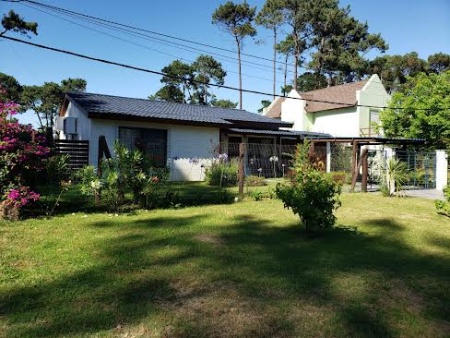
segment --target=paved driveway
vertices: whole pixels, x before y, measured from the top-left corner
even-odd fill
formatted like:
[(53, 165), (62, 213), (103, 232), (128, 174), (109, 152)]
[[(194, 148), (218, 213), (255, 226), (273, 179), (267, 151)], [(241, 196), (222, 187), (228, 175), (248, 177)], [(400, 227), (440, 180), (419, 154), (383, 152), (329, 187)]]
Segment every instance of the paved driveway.
[(444, 196), (443, 191), (434, 189), (422, 189), (420, 190), (406, 190), (406, 196), (415, 197), (420, 197), (425, 198), (432, 199), (436, 200), (437, 199), (445, 200)]

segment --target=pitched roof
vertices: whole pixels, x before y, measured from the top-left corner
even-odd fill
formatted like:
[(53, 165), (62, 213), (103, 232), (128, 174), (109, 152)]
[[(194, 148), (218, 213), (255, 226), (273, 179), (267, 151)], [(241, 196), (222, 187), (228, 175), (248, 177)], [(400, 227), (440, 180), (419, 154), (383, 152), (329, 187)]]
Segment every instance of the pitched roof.
[(281, 116), (281, 104), (287, 99), (284, 97), (277, 97), (265, 110), (264, 114), (266, 117), (273, 118), (280, 118)]
[(279, 136), (297, 137), (304, 138), (328, 138), (333, 137), (329, 134), (316, 132), (303, 131), (285, 130), (261, 130), (247, 129), (233, 128), (229, 128), (228, 131), (237, 133), (242, 134), (251, 134), (258, 135), (262, 134), (266, 135)]
[(82, 92), (72, 92), (66, 94), (68, 99), (75, 102), (83, 109), (87, 112), (89, 117), (118, 119), (126, 117), (153, 120), (175, 121), (180, 123), (187, 122), (200, 124), (232, 125), (235, 123), (248, 123), (263, 124), (268, 128), (288, 127), (293, 124), (272, 119), (253, 113), (243, 110), (197, 105), (170, 102), (154, 101), (149, 100), (90, 93)]
[(307, 92), (300, 94), (302, 98), (306, 100), (306, 111), (312, 113), (322, 111), (354, 106), (357, 104), (356, 91), (361, 90), (367, 82), (367, 81), (362, 81), (344, 84)]

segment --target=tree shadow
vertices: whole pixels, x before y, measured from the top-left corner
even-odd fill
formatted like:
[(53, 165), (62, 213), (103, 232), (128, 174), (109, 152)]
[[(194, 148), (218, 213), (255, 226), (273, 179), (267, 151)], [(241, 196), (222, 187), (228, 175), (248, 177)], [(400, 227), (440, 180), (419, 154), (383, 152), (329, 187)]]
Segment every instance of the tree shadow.
[[(9, 332), (13, 335), (41, 337), (93, 334), (103, 330), (123, 335), (123, 327), (129, 327), (147, 318), (164, 318), (165, 327), (156, 327), (165, 336), (175, 337), (198, 336), (223, 336), (294, 337), (319, 332), (327, 336), (342, 336), (387, 337), (399, 335), (399, 328), (392, 326), (387, 310), (406, 311), (397, 302), (418, 302), (416, 312), (434, 323), (450, 323), (450, 314), (446, 306), (450, 301), (448, 291), (450, 258), (427, 255), (408, 245), (403, 236), (404, 227), (393, 219), (377, 218), (365, 222), (370, 228), (386, 230), (370, 234), (359, 232), (353, 226), (341, 225), (312, 239), (307, 237), (299, 226), (281, 221), (276, 224), (249, 214), (239, 216), (216, 228), (210, 226), (199, 232), (195, 228), (208, 214), (185, 217), (149, 217), (130, 221), (125, 230), (113, 219), (92, 224), (100, 232), (117, 226), (119, 232), (114, 238), (100, 239), (96, 242), (96, 265), (54, 280), (50, 278), (35, 285), (19, 286), (0, 294), (0, 315), (8, 318), (20, 332)], [(427, 281), (444, 287), (426, 288)], [(331, 327), (338, 327), (342, 331), (326, 333)], [(215, 242), (198, 236), (213, 235)], [(315, 315), (326, 319), (316, 321), (312, 320)], [(349, 283), (349, 293), (341, 283)], [(322, 328), (322, 322), (334, 321)]]

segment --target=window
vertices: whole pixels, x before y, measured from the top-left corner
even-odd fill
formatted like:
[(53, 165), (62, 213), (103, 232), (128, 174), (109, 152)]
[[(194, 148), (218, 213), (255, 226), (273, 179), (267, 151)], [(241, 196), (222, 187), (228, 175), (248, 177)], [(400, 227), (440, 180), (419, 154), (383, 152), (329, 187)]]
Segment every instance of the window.
[(119, 127), (119, 141), (131, 151), (138, 149), (148, 156), (152, 162), (152, 165), (159, 168), (165, 167), (167, 159), (167, 130), (159, 129), (132, 128), (124, 127)]

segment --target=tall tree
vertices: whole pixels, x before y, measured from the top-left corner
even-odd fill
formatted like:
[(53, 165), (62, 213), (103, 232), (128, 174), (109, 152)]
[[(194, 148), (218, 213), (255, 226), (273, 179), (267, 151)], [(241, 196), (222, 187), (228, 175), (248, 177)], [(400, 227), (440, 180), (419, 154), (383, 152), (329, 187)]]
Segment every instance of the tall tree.
[(228, 108), (232, 109), (236, 108), (238, 103), (227, 99), (218, 99), (213, 95), (212, 99), (211, 100), (211, 105), (215, 107)]
[(205, 105), (208, 104), (208, 97), (212, 95), (208, 93), (209, 83), (213, 81), (216, 85), (223, 85), (226, 74), (226, 71), (222, 67), (221, 63), (215, 60), (213, 57), (205, 55), (200, 55), (194, 62), (192, 65), (194, 72), (195, 76), (195, 80), (198, 84), (198, 89), (195, 95), (197, 103)]
[[(307, 3), (312, 0), (282, 0), (278, 3), (283, 14), (283, 22), (292, 28), (292, 32), (290, 35), (293, 43), (294, 69), (294, 88), (297, 88), (298, 68), (302, 62), (301, 56), (307, 47), (306, 39), (309, 37), (308, 26), (309, 14), (307, 10)], [(290, 42), (287, 38), (286, 42)]]
[[(192, 66), (179, 60), (175, 60), (167, 66), (162, 69), (162, 71), (165, 75), (159, 81), (165, 85), (151, 98), (165, 101), (184, 102), (182, 103), (193, 102), (193, 92), (196, 88), (196, 85), (194, 81), (194, 71)], [(187, 93), (188, 98), (185, 97)]]
[(23, 86), (23, 91), (21, 95), (21, 102), (25, 110), (31, 109), (35, 112), (38, 118), (41, 130), (45, 130), (50, 134), (54, 125), (54, 120), (58, 113), (65, 92), (78, 91), (84, 91), (86, 88), (86, 80), (77, 78), (73, 79), (69, 78), (61, 81), (61, 84), (53, 82), (47, 82), (40, 86)]
[(450, 69), (450, 55), (440, 52), (441, 53), (436, 53), (429, 56), (428, 59), (428, 65), (429, 71), (434, 72), (439, 74), (440, 73), (446, 71)]
[(239, 82), (239, 106), (241, 110), (243, 104), (242, 95), (242, 77), (241, 54), (243, 39), (248, 36), (256, 36), (256, 30), (252, 25), (255, 15), (256, 7), (251, 7), (245, 2), (241, 4), (236, 4), (231, 1), (228, 1), (224, 4), (219, 6), (212, 15), (212, 23), (217, 25), (224, 30), (229, 33), (234, 37), (237, 47)]
[(384, 134), (389, 137), (423, 138), (429, 141), (429, 144), (438, 148), (443, 148), (450, 149), (450, 70), (439, 74), (432, 73), (428, 75), (423, 72), (414, 77), (408, 77), (406, 86), (400, 91), (394, 93), (389, 104), (389, 108), (381, 112), (381, 123)]
[(376, 58), (369, 62), (368, 72), (373, 74), (374, 73), (378, 74), (382, 81), (387, 91), (391, 93), (401, 88), (406, 83), (409, 76), (413, 77), (419, 73), (427, 71), (428, 65), (426, 61), (418, 57), (417, 52), (411, 52), (403, 55), (386, 55)]
[(222, 67), (221, 63), (210, 56), (205, 55), (201, 55), (190, 65), (177, 59), (161, 70), (165, 74), (160, 81), (165, 85), (153, 95), (148, 98), (155, 100), (169, 101), (204, 105), (208, 104), (208, 98), (212, 95), (207, 91), (211, 82), (219, 85), (223, 85), (226, 74)]
[(37, 31), (38, 24), (34, 22), (27, 22), (19, 15), (12, 10), (7, 13), (3, 15), (1, 23), (4, 30), (0, 32), (0, 37), (9, 31), (18, 33), (23, 35), (27, 35), (28, 33), (32, 33), (36, 35), (38, 34)]
[(318, 74), (322, 74), (328, 76), (328, 85), (333, 85), (340, 82), (351, 82), (365, 75), (368, 60), (364, 56), (371, 50), (376, 49), (382, 52), (388, 49), (388, 45), (382, 38), (380, 34), (370, 34), (368, 30), (368, 24), (360, 22), (350, 15), (350, 6), (341, 9), (337, 0), (320, 0), (318, 1), (309, 2), (308, 12), (310, 16), (309, 21), (312, 37), (310, 47), (313, 49), (312, 60), (308, 66)]
[(297, 84), (297, 88), (296, 88), (298, 92), (305, 92), (319, 89), (327, 87), (328, 82), (327, 81), (326, 77), (322, 74), (317, 74), (309, 72), (304, 73), (298, 77)]
[(279, 26), (283, 23), (283, 16), (280, 4), (280, 0), (266, 0), (262, 8), (256, 17), (255, 22), (260, 25), (270, 30), (272, 30), (273, 34), (273, 99), (275, 99), (276, 91), (276, 70), (277, 48), (277, 35)]
[(294, 55), (295, 44), (292, 35), (288, 35), (285, 39), (278, 43), (276, 47), (278, 52), (284, 55), (284, 83), (283, 87), (285, 88), (287, 85), (287, 74), (288, 64), (290, 57)]
[(19, 82), (12, 76), (0, 72), (0, 101), (5, 102), (12, 102), (19, 103), (21, 95), (23, 89)]

